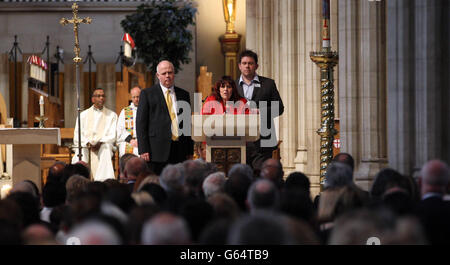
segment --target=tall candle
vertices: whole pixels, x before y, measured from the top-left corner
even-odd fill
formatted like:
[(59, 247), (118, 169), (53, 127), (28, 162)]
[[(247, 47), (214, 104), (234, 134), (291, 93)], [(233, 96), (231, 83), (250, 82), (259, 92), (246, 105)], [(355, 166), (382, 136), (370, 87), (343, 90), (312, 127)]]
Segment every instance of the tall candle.
[(39, 100), (40, 110), (40, 116), (44, 116), (44, 99), (42, 95), (41, 95)]
[(322, 0), (322, 21), (323, 25), (322, 32), (322, 47), (327, 50), (331, 47), (330, 38), (330, 32), (329, 28), (330, 18), (330, 0)]
[(9, 194), (10, 190), (12, 189), (11, 185), (7, 184), (6, 184), (2, 186), (0, 193), (1, 199), (5, 199)]

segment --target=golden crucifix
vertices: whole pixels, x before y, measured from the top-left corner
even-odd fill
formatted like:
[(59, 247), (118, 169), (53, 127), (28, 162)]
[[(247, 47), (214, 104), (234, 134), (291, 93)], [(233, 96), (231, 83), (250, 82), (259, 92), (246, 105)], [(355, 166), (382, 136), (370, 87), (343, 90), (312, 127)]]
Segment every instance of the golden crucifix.
[(79, 18), (78, 15), (78, 6), (75, 2), (72, 6), (73, 14), (73, 18), (71, 19), (61, 18), (60, 20), (60, 24), (65, 25), (69, 24), (74, 24), (75, 44), (74, 53), (75, 51), (75, 58), (73, 58), (74, 62), (77, 63), (81, 62), (82, 58), (79, 56), (80, 52), (78, 36), (78, 27), (80, 23), (83, 23), (90, 24), (92, 20), (90, 17), (83, 18)]

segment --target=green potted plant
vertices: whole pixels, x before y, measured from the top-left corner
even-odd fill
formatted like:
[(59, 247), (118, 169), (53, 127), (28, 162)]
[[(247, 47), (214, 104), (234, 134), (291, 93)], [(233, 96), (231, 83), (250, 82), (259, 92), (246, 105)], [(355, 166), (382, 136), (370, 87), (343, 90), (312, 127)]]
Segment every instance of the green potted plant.
[(151, 72), (155, 73), (157, 64), (162, 60), (168, 60), (172, 62), (175, 68), (175, 73), (180, 70), (182, 64), (186, 64), (190, 62), (189, 53), (192, 49), (192, 41), (193, 37), (192, 32), (188, 29), (189, 25), (195, 25), (195, 15), (197, 10), (191, 2), (187, 2), (174, 0), (153, 0), (148, 3), (140, 5), (135, 13), (127, 15), (125, 19), (121, 21), (121, 25), (125, 32), (129, 33), (135, 41), (138, 57), (142, 59)]

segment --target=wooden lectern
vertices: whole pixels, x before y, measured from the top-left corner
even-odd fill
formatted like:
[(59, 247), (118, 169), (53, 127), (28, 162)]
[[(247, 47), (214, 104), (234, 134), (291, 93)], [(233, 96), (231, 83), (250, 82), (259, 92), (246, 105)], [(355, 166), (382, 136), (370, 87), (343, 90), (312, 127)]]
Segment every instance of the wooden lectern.
[(40, 167), (41, 161), (41, 144), (61, 144), (60, 128), (4, 128), (0, 130), (0, 144), (8, 144), (8, 158), (7, 171), (11, 177), (12, 185), (27, 179), (33, 181), (41, 192), (41, 171)]
[(206, 142), (206, 161), (215, 163), (219, 170), (226, 172), (234, 164), (239, 163), (246, 164), (246, 142), (252, 142), (259, 139), (260, 119), (259, 114), (239, 115), (232, 115), (228, 114), (222, 115), (204, 115), (194, 114), (192, 117), (192, 139), (197, 142)]

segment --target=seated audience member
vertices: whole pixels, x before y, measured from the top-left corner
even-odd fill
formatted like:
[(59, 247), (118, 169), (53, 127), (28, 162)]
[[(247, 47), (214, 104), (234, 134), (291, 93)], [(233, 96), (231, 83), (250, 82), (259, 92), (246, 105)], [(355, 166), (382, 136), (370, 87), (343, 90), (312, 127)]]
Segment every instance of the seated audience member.
[(46, 182), (60, 182), (62, 181), (63, 173), (66, 163), (61, 161), (56, 161), (49, 169), (47, 177)]
[(66, 185), (66, 202), (71, 203), (74, 199), (77, 196), (81, 193), (86, 191), (86, 187), (90, 182), (90, 180), (85, 178), (85, 177), (76, 174), (72, 176), (67, 180)]
[(283, 188), (284, 182), (283, 178), (284, 174), (283, 168), (281, 162), (276, 159), (270, 158), (266, 160), (265, 160), (262, 165), (260, 174), (261, 178), (266, 179), (273, 182), (276, 187), (280, 190)]
[(214, 216), (214, 212), (213, 207), (202, 199), (192, 198), (194, 199), (190, 199), (184, 203), (180, 211), (180, 215), (184, 218), (189, 228), (190, 233), (192, 242), (197, 243), (199, 237), (204, 228), (212, 221)]
[(230, 229), (229, 235), (227, 240), (227, 244), (236, 245), (286, 245), (293, 244), (294, 240), (290, 234), (286, 224), (280, 216), (272, 213), (268, 213), (261, 211), (256, 214), (244, 216), (234, 223)]
[(20, 208), (22, 213), (22, 221), (21, 219), (22, 228), (24, 229), (32, 224), (41, 223), (40, 216), (40, 210), (39, 203), (36, 199), (32, 194), (28, 192), (16, 191), (17, 192), (12, 192), (8, 195), (7, 199), (14, 201)]
[(382, 198), (385, 194), (387, 192), (392, 189), (400, 189), (410, 196), (411, 200), (415, 200), (416, 188), (412, 186), (412, 185), (408, 177), (404, 176), (395, 170), (388, 168), (386, 168), (379, 171), (376, 175), (374, 181), (370, 190), (370, 194), (373, 200), (378, 201), (382, 200)]
[(448, 240), (450, 237), (450, 202), (442, 200), (450, 181), (450, 170), (448, 166), (445, 162), (438, 160), (431, 160), (424, 165), (420, 171), (419, 186), (421, 191), (422, 199), (419, 203), (417, 209), (417, 214), (424, 228), (428, 241), (434, 245), (447, 244)]
[(314, 206), (311, 200), (310, 195), (301, 189), (288, 189), (283, 191), (281, 195), (280, 210), (283, 213), (293, 218), (299, 219), (305, 221), (314, 228), (316, 228), (317, 223), (316, 223)]
[(268, 211), (274, 211), (278, 210), (280, 199), (279, 191), (271, 181), (264, 179), (260, 179), (262, 180), (258, 180), (251, 185), (248, 192), (247, 200), (250, 212), (253, 214), (256, 212), (263, 210)]
[(95, 218), (84, 221), (72, 228), (69, 234), (69, 238), (74, 237), (80, 240), (81, 245), (121, 245), (123, 242), (120, 235), (113, 226), (106, 222), (98, 218)]
[(291, 172), (286, 179), (284, 187), (284, 190), (299, 190), (309, 195), (310, 193), (310, 182), (308, 177), (307, 176), (300, 172)]
[(223, 172), (216, 172), (211, 174), (207, 177), (205, 179), (203, 182), (202, 187), (205, 198), (209, 197), (213, 194), (219, 192), (223, 192), (226, 180), (225, 175)]
[(142, 175), (147, 175), (149, 170), (147, 164), (145, 160), (139, 157), (133, 157), (127, 161), (123, 174), (125, 178), (126, 184), (131, 192), (135, 190), (135, 184), (139, 176), (139, 175), (144, 174)]
[(198, 160), (187, 160), (183, 162), (185, 177), (185, 186), (187, 195), (193, 198), (204, 198), (203, 189), (202, 191), (202, 186), (204, 179), (209, 175), (208, 169), (206, 163)]
[(235, 164), (229, 171), (227, 179), (225, 185), (225, 192), (232, 198), (233, 198), (241, 210), (241, 211), (246, 212), (247, 210), (246, 202), (248, 189), (251, 186), (253, 173), (251, 169), (248, 165), (239, 164)]
[(134, 154), (130, 153), (127, 153), (120, 157), (119, 162), (119, 180), (125, 182), (125, 178), (124, 174), (125, 168), (126, 163), (132, 158), (137, 157), (139, 157)]
[(332, 162), (339, 162), (348, 165), (351, 169), (353, 175), (354, 169), (354, 160), (352, 156), (350, 154), (346, 153), (339, 153), (333, 158)]
[(50, 215), (53, 208), (65, 203), (66, 195), (66, 190), (62, 183), (58, 181), (48, 181), (44, 186), (42, 191), (42, 195), (43, 207), (40, 213), (41, 220), (48, 222), (50, 222)]
[(31, 225), (24, 231), (22, 236), (25, 244), (28, 245), (55, 245), (56, 243), (54, 235), (50, 229), (45, 225), (41, 224), (35, 224)]
[(207, 198), (207, 202), (213, 207), (215, 213), (216, 219), (225, 219), (234, 220), (238, 218), (240, 214), (240, 209), (236, 202), (228, 195), (224, 193), (216, 193)]
[(161, 212), (154, 216), (143, 225), (141, 238), (142, 244), (147, 245), (185, 245), (191, 243), (191, 237), (188, 226), (185, 220), (178, 216), (165, 212)]
[(162, 206), (165, 202), (167, 198), (167, 195), (165, 191), (159, 184), (153, 183), (146, 183), (148, 184), (144, 184), (139, 190), (140, 191), (144, 191), (149, 193), (152, 197), (154, 201), (158, 206)]
[(140, 205), (133, 208), (130, 213), (125, 229), (127, 236), (127, 240), (129, 245), (137, 245), (141, 244), (141, 238), (142, 228), (145, 222), (150, 219), (157, 214), (160, 210), (159, 206), (155, 204), (143, 204), (145, 205)]

